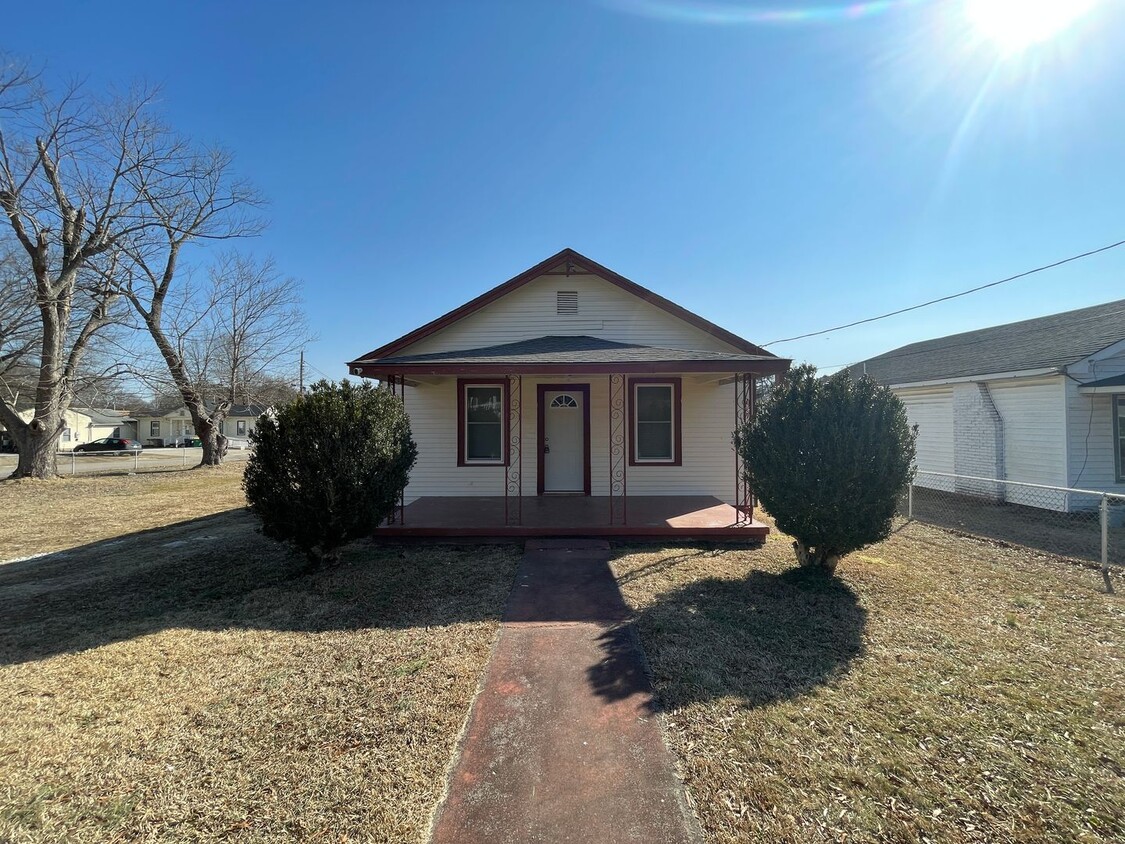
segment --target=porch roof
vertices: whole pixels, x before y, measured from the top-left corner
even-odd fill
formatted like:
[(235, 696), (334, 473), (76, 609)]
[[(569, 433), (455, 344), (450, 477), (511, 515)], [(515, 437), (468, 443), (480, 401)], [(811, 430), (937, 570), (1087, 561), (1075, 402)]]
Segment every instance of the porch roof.
[(1078, 391), (1081, 393), (1125, 393), (1125, 374), (1119, 375), (1085, 383), (1079, 386)]
[(686, 349), (673, 349), (612, 341), (588, 336), (546, 336), (521, 341), (478, 348), (353, 361), (353, 374), (375, 377), (386, 375), (425, 375), (546, 373), (645, 372), (750, 372), (764, 374), (782, 373), (788, 369), (790, 360), (770, 355), (745, 354)]

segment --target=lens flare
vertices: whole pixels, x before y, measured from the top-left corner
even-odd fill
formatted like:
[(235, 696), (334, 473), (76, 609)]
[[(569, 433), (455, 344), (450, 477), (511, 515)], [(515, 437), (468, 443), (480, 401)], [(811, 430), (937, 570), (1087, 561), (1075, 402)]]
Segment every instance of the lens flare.
[(964, 0), (964, 13), (973, 31), (985, 39), (994, 42), (1003, 52), (1017, 52), (1054, 38), (1094, 9), (1098, 0)]

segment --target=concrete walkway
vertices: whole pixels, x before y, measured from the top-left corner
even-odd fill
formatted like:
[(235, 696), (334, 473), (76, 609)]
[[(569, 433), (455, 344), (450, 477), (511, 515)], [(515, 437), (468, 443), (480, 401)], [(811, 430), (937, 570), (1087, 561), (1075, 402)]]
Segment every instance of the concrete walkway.
[(444, 802), (437, 810), (431, 844), (521, 844), (659, 842), (666, 844), (692, 844), (701, 840), (662, 737), (641, 655), (627, 623), (629, 614), (608, 565), (608, 543), (588, 540), (529, 541), (505, 614), (497, 646), (485, 671), (482, 689), (473, 707)]

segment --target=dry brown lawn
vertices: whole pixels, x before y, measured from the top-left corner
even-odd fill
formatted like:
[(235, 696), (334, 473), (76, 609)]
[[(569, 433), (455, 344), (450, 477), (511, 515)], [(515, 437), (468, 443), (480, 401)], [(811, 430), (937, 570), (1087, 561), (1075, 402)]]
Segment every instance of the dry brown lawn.
[(626, 598), (637, 611), (637, 626), (665, 711), (666, 731), (709, 842), (1125, 842), (1125, 599), (1125, 582), (1118, 581), (1118, 596), (1103, 594), (1099, 573), (1054, 558), (912, 524), (877, 546), (844, 559), (836, 580), (805, 576), (794, 567), (788, 539), (775, 533), (760, 550), (623, 550), (613, 564)]
[(76, 476), (43, 481), (26, 480), (0, 481), (0, 561), (80, 546), (92, 542), (245, 507), (245, 497), (240, 487), (244, 465), (240, 462), (207, 469), (140, 473), (133, 476)]
[[(19, 543), (17, 530), (4, 521), (4, 557), (66, 546), (69, 551), (0, 566), (0, 842), (82, 841), (417, 841), (422, 836), (443, 785), (446, 768), (489, 651), (520, 552), (511, 546), (470, 549), (352, 545), (336, 570), (303, 576), (303, 561), (255, 533), (253, 521), (240, 506), (236, 470), (148, 477), (86, 478), (41, 484), (2, 485), (5, 507), (16, 506), (27, 526), (38, 511), (50, 512), (55, 525), (67, 525), (64, 513), (88, 513), (86, 490), (130, 518)], [(173, 525), (103, 542), (99, 538), (175, 521)]]

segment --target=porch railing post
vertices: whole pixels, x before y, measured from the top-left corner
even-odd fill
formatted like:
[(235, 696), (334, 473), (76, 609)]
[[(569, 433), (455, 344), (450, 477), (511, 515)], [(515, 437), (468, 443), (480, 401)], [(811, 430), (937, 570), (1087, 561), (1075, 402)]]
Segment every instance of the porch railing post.
[(623, 374), (611, 374), (609, 378), (609, 447), (609, 516), (610, 526), (627, 524), (627, 455), (628, 433), (627, 406), (627, 380)]
[[(399, 508), (399, 522), (400, 526), (405, 524), (405, 485), (400, 493)], [(399, 377), (400, 391), (400, 398), (404, 414), (406, 411), (405, 397), (406, 381), (405, 377)]]
[(736, 435), (734, 445), (735, 455), (735, 497), (736, 525), (747, 524), (753, 521), (753, 511), (754, 505), (753, 492), (746, 477), (746, 471), (740, 448), (740, 438), (742, 430), (753, 421), (755, 401), (755, 377), (753, 373), (739, 373), (734, 376), (735, 426)]
[(504, 471), (505, 525), (522, 525), (522, 376), (517, 374), (512, 374), (507, 377), (508, 397), (507, 420), (508, 440)]

